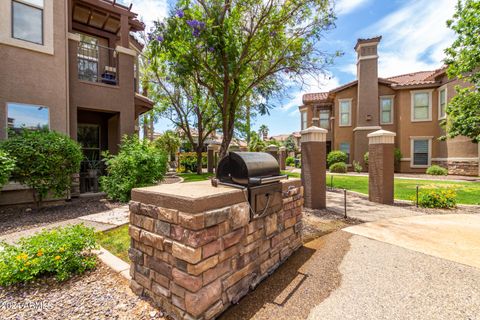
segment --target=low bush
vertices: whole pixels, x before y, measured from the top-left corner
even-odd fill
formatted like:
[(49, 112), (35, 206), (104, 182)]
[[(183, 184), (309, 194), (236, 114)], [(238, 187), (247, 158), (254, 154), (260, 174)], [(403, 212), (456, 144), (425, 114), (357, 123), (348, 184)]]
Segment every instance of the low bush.
[(15, 167), (12, 173), (12, 179), (21, 183), (33, 189), (33, 193), (34, 201), (38, 207), (49, 192), (53, 192), (54, 196), (60, 197), (65, 196), (70, 189), (72, 181), (72, 174), (78, 173), (83, 155), (80, 145), (69, 137), (60, 133), (46, 129), (38, 130), (31, 130), (25, 129), (17, 134), (13, 134), (7, 139), (1, 142), (0, 149), (15, 157)]
[(364, 155), (364, 161), (366, 166), (368, 166), (369, 158), (369, 152), (367, 151)]
[[(184, 152), (179, 154), (179, 158), (180, 168), (182, 173), (191, 172), (196, 172), (197, 170), (197, 153), (195, 152)], [(203, 152), (202, 155), (202, 167), (206, 166), (207, 164), (207, 153)]]
[(436, 189), (434, 190), (428, 190), (420, 192), (418, 198), (418, 204), (420, 207), (431, 208), (443, 208), (448, 209), (456, 207), (456, 194), (453, 190), (449, 189)]
[(10, 157), (7, 153), (1, 150), (0, 151), (0, 188), (8, 182), (12, 172), (15, 167), (15, 160)]
[(96, 264), (96, 257), (90, 251), (97, 248), (93, 228), (88, 228), (82, 225), (75, 225), (67, 227), (44, 231), (27, 238), (22, 238), (17, 245), (11, 245), (4, 242), (0, 244), (1, 249), (0, 254), (0, 286), (7, 286), (17, 283), (30, 281), (41, 276), (48, 276), (53, 275), (58, 281), (64, 281), (72, 276), (94, 268)]
[(294, 166), (295, 162), (295, 158), (291, 156), (290, 156), (286, 158), (286, 166)]
[(360, 173), (362, 172), (363, 168), (360, 164), (359, 162), (355, 161), (353, 161), (353, 167), (355, 172)]
[(329, 167), (329, 171), (333, 173), (346, 173), (347, 171), (347, 167), (345, 163), (343, 162), (338, 162), (333, 164)]
[(333, 164), (342, 162), (345, 163), (347, 162), (347, 154), (341, 151), (337, 151), (339, 150), (335, 151), (332, 151), (328, 153), (327, 158), (327, 166), (329, 167)]
[(123, 138), (119, 153), (115, 156), (104, 153), (107, 175), (100, 177), (100, 185), (102, 190), (107, 193), (108, 197), (114, 200), (118, 200), (122, 202), (126, 202), (130, 200), (130, 196), (132, 188), (143, 187), (153, 185), (162, 180), (165, 174), (167, 167), (167, 157), (165, 153), (152, 145), (149, 141), (145, 140), (140, 141), (136, 135), (130, 138), (126, 137)]
[(436, 165), (432, 165), (426, 170), (426, 174), (433, 175), (448, 175), (448, 171), (446, 168)]

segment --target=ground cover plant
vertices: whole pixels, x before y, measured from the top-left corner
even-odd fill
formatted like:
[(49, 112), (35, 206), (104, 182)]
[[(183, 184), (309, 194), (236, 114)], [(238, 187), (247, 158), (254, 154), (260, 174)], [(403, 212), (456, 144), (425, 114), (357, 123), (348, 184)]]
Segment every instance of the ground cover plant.
[(426, 208), (437, 208), (448, 209), (455, 208), (457, 203), (456, 198), (456, 193), (451, 189), (435, 189), (433, 190), (428, 190), (420, 192), (418, 198), (418, 206)]
[(431, 165), (426, 171), (427, 174), (432, 175), (448, 175), (448, 171), (446, 168), (436, 165)]
[(109, 230), (102, 232), (97, 232), (96, 237), (98, 244), (113, 254), (125, 261), (128, 262), (130, 261), (128, 257), (128, 250), (130, 246), (130, 237), (128, 233), (128, 224), (114, 229)]
[(8, 244), (4, 242), (0, 244), (0, 284), (2, 286), (7, 286), (17, 283), (30, 281), (41, 276), (53, 276), (60, 281), (64, 281), (72, 276), (94, 268), (96, 264), (96, 256), (91, 253), (92, 250), (97, 248), (93, 228), (88, 228), (82, 225), (74, 225), (63, 228), (58, 228), (51, 230), (45, 230), (30, 237), (20, 239), (18, 245)]

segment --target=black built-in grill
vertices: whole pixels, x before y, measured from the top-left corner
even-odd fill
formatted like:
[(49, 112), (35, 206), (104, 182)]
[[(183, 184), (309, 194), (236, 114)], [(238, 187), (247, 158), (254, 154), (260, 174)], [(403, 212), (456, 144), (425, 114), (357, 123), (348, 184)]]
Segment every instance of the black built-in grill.
[(281, 175), (279, 165), (276, 159), (271, 154), (260, 152), (230, 152), (219, 162), (216, 174), (216, 179), (211, 180), (214, 186), (220, 184), (248, 190), (248, 201), (250, 205), (252, 219), (256, 218), (281, 210), (282, 206), (282, 188), (280, 180), (288, 178), (286, 175)]

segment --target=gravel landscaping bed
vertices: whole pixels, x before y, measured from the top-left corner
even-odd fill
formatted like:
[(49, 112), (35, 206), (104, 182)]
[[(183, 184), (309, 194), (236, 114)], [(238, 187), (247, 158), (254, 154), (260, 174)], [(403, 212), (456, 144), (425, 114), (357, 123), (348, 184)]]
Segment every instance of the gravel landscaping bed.
[(313, 210), (304, 208), (303, 215), (303, 239), (304, 243), (327, 234), (344, 228), (353, 225), (358, 224), (363, 222), (350, 218), (344, 219), (342, 216), (332, 211), (326, 209), (318, 210)]
[(99, 262), (97, 269), (78, 276), (60, 284), (51, 278), (41, 279), (26, 285), (19, 285), (6, 289), (0, 287), (0, 319), (7, 319), (114, 319), (164, 319), (163, 314), (146, 301), (135, 295), (128, 287), (128, 281)]
[(68, 202), (52, 206), (47, 206), (38, 210), (30, 205), (12, 206), (0, 208), (0, 235), (6, 234), (31, 228), (43, 226), (52, 223), (77, 218), (83, 216), (113, 209), (122, 206), (122, 203), (109, 201), (105, 199), (103, 193), (96, 196), (75, 198)]

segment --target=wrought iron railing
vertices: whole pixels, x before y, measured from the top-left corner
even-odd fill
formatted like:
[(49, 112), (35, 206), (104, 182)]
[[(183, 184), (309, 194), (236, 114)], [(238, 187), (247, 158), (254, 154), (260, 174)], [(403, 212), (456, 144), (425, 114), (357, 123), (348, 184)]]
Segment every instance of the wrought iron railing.
[(92, 43), (80, 41), (77, 48), (78, 72), (78, 78), (81, 80), (102, 83), (110, 85), (118, 85), (119, 80), (118, 69), (118, 55), (116, 50), (112, 48), (102, 46)]

